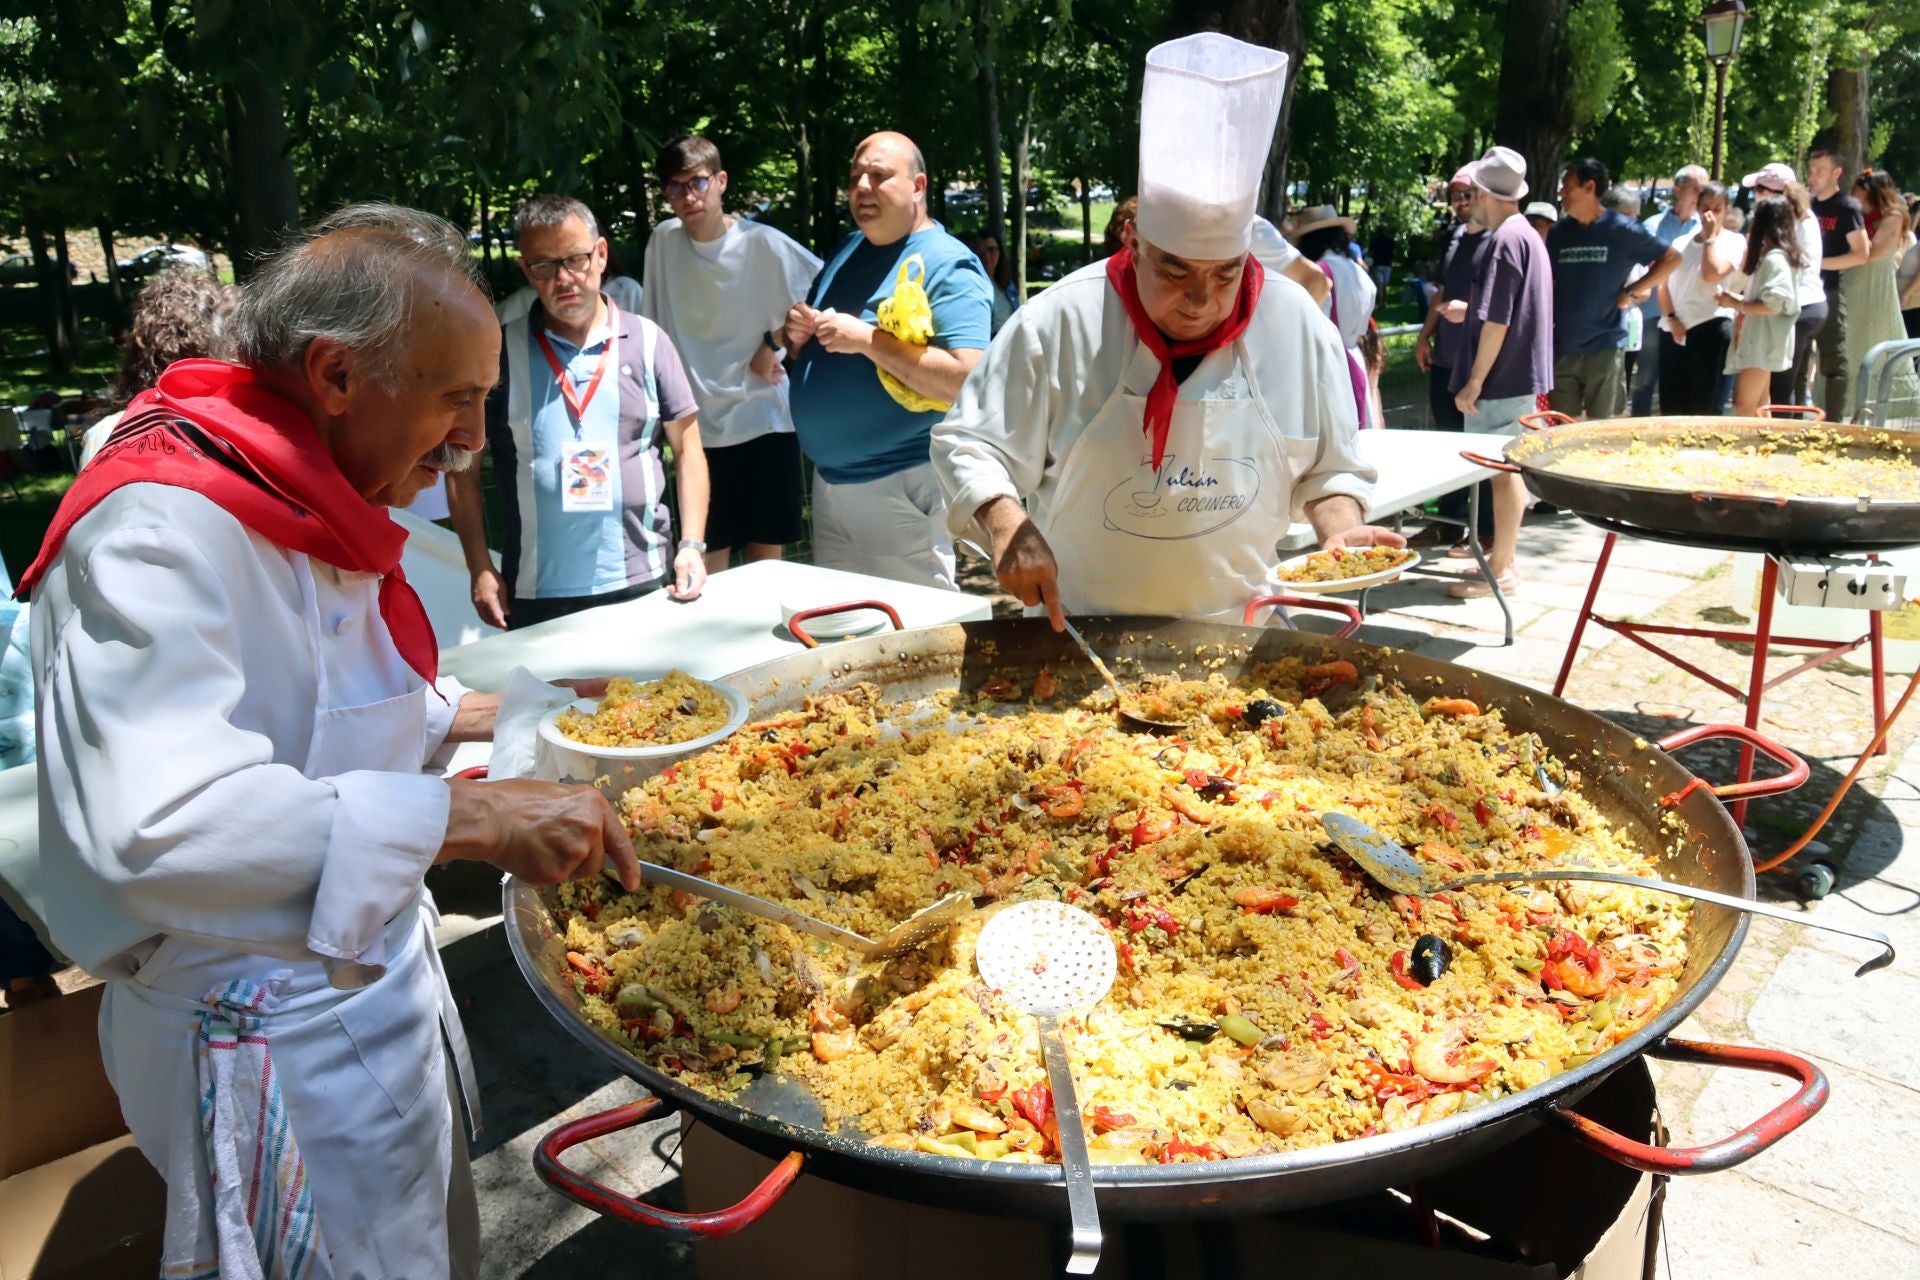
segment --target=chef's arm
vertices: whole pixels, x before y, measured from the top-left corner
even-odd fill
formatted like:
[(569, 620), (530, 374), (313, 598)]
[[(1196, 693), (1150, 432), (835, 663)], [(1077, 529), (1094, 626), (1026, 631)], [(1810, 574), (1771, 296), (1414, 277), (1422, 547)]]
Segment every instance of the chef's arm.
[(1008, 498), (1013, 511), (1041, 486), (1050, 451), (1061, 446), (1054, 438), (1056, 424), (1071, 415), (1053, 378), (1074, 367), (1067, 360), (1046, 360), (1029, 311), (1023, 307), (1008, 321), (973, 375), (966, 380), (947, 415), (931, 429), (930, 460), (947, 505), (947, 527), (955, 538), (971, 538), (990, 547), (994, 536), (975, 516), (996, 498)]
[(952, 350), (903, 342), (885, 331), (874, 328), (868, 353), (874, 364), (913, 390), (930, 399), (949, 404), (958, 398), (962, 384), (984, 353), (981, 349), (962, 348)]
[(1308, 519), (1322, 545), (1338, 535), (1365, 524), (1365, 512), (1358, 500), (1346, 494), (1335, 494), (1307, 503), (1306, 510)]
[(997, 497), (977, 508), (975, 518), (991, 539), (990, 554), (998, 581), (1026, 606), (1045, 605), (1054, 630), (1064, 631), (1064, 611), (1059, 592), (1057, 562), (1048, 543), (1019, 502), (1009, 497)]

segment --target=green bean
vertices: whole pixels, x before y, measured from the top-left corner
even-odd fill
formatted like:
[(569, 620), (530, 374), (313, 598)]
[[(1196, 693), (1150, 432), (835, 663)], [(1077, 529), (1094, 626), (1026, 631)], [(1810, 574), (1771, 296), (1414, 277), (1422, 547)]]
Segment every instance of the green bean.
[(1540, 958), (1520, 956), (1512, 959), (1513, 966), (1530, 973), (1540, 972), (1544, 966), (1544, 962)]
[(622, 1012), (650, 1013), (665, 1006), (650, 993), (646, 987), (638, 983), (629, 983), (621, 987), (616, 998), (616, 1004)]
[(712, 1042), (729, 1045), (739, 1048), (760, 1048), (766, 1043), (762, 1037), (747, 1033), (739, 1033), (722, 1030), (702, 1033), (702, 1039)]

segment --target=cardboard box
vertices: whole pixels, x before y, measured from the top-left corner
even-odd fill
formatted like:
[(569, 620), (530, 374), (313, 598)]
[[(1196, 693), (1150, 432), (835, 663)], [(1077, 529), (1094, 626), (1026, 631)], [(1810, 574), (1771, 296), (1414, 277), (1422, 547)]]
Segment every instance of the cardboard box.
[(96, 985), (50, 1000), (33, 1003), (0, 1017), (0, 1178), (5, 1178), (127, 1133), (117, 1099), (105, 1075), (98, 1042), (98, 1016), (104, 987)]
[(1776, 593), (1790, 605), (1863, 610), (1896, 610), (1906, 602), (1906, 574), (1890, 562), (1870, 562), (1863, 558), (1781, 558)]
[(165, 1203), (164, 1183), (128, 1136), (117, 1099), (106, 1078), (98, 1044), (98, 1014), (104, 988), (97, 985), (0, 1015), (0, 1225), (0, 1280), (115, 1280), (153, 1277), (159, 1266)]
[[(1420, 1189), (1439, 1214), (1440, 1248), (1421, 1242), (1408, 1195), (1392, 1189), (1312, 1210), (1242, 1219), (1199, 1218), (1173, 1223), (1129, 1223), (1107, 1213), (1102, 1261), (1095, 1275), (1110, 1280), (1207, 1280), (1285, 1274), (1324, 1280), (1371, 1280), (1401, 1274), (1427, 1280), (1652, 1280), (1664, 1180), (1622, 1168), (1588, 1152), (1552, 1129), (1538, 1128), (1492, 1154), (1428, 1179)], [(1049, 1223), (932, 1209), (855, 1191), (804, 1174), (760, 1222), (733, 1237), (695, 1244), (692, 1252), (700, 1280), (765, 1280), (839, 1280), (905, 1274), (916, 1280), (993, 1280), (1057, 1275), (1064, 1233)], [(706, 1211), (735, 1202), (768, 1171), (769, 1162), (701, 1124), (688, 1122), (681, 1150), (683, 1197), (690, 1208)], [(1641, 1140), (1664, 1141), (1645, 1064), (1621, 1069), (1577, 1109)]]

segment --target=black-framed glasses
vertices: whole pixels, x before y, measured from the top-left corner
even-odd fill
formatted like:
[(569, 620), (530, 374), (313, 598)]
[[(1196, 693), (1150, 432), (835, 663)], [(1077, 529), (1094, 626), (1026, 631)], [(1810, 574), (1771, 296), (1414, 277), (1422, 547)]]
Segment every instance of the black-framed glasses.
[(685, 182), (671, 181), (665, 184), (663, 191), (667, 201), (674, 202), (693, 194), (704, 195), (709, 188), (713, 175), (700, 175)]
[(545, 282), (554, 279), (562, 269), (575, 276), (583, 276), (587, 273), (594, 258), (594, 250), (528, 264), (525, 269), (531, 278)]

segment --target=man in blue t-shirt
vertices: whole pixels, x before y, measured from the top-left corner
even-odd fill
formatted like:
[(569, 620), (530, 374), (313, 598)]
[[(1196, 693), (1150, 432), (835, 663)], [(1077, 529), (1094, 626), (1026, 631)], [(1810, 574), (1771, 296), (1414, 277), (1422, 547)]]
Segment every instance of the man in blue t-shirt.
[[(930, 433), (991, 341), (992, 286), (977, 256), (926, 213), (926, 164), (914, 142), (899, 133), (879, 133), (866, 138), (855, 152), (849, 186), (850, 209), (858, 229), (840, 244), (815, 279), (807, 296), (788, 312), (785, 337), (795, 362), (791, 382), (791, 411), (800, 446), (816, 468), (812, 497), (813, 555), (818, 565), (948, 588), (955, 586), (954, 552), (946, 526), (944, 500), (930, 464)], [(876, 327), (878, 306), (893, 295), (902, 268), (926, 290), (932, 313), (933, 339), (924, 347), (903, 341)], [(937, 408), (908, 408), (879, 379), (881, 371)]]
[[(1627, 337), (1623, 311), (1650, 298), (1654, 289), (1679, 265), (1680, 256), (1640, 223), (1603, 207), (1599, 198), (1609, 187), (1608, 169), (1600, 161), (1587, 157), (1568, 166), (1560, 186), (1563, 215), (1549, 232), (1546, 241), (1553, 272), (1555, 385), (1550, 397), (1551, 408), (1574, 417), (1607, 418), (1619, 415), (1626, 405), (1622, 351)], [(1640, 265), (1648, 268), (1629, 288), (1628, 276)]]

